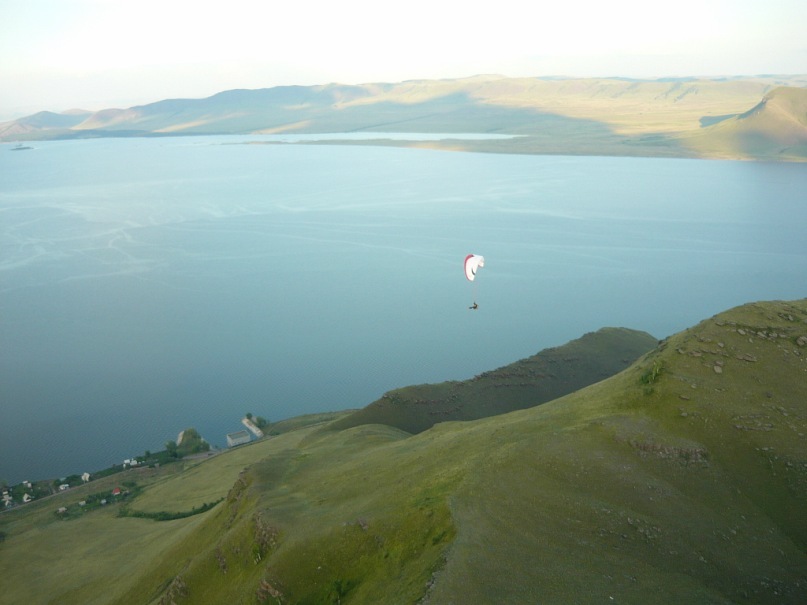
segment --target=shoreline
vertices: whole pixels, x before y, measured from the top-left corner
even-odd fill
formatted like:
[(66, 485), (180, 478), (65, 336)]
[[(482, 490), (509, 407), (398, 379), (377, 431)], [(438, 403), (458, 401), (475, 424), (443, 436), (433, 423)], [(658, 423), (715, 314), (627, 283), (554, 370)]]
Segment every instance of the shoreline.
[[(612, 157), (791, 163), (807, 163), (807, 149), (803, 150), (804, 144), (791, 147), (772, 146), (770, 150), (740, 151), (717, 145), (710, 148), (699, 148), (699, 133), (693, 130), (669, 133), (649, 133), (633, 135), (613, 134), (587, 137), (584, 133), (571, 133), (566, 137), (503, 133), (499, 136), (491, 137), (486, 133), (428, 133), (379, 133), (377, 138), (350, 138), (351, 132), (339, 133), (298, 133), (294, 136), (326, 137), (292, 141), (276, 140), (229, 142), (230, 145), (333, 146), (389, 147), (450, 152), (582, 157)], [(130, 139), (275, 136), (258, 133), (237, 134), (225, 132), (197, 133), (142, 133), (130, 134), (111, 132), (99, 133), (74, 133), (26, 139), (32, 142), (79, 141), (106, 139)], [(372, 137), (373, 131), (359, 131)], [(400, 136), (386, 138), (384, 134)], [(0, 141), (7, 144), (11, 141)]]

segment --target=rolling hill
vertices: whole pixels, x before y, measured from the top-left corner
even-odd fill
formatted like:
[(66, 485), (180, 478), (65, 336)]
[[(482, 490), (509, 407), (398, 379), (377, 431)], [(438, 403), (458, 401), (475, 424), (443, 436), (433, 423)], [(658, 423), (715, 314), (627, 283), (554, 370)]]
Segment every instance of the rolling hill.
[[(0, 141), (117, 136), (165, 136), (219, 134), (336, 133), (471, 133), (509, 135), (501, 139), (472, 140), (450, 139), (417, 143), (380, 139), (362, 144), (420, 145), (444, 149), (489, 152), (606, 155), (648, 155), (678, 157), (722, 157), (800, 161), (805, 159), (801, 122), (788, 122), (787, 116), (803, 116), (805, 112), (804, 92), (807, 80), (804, 76), (768, 76), (712, 79), (686, 78), (635, 80), (616, 78), (508, 78), (500, 76), (478, 76), (470, 78), (353, 85), (287, 86), (253, 90), (230, 90), (202, 99), (172, 99), (124, 109), (106, 109), (89, 114), (58, 114), (46, 112), (0, 125)], [(743, 118), (763, 100), (768, 118), (742, 122)], [(726, 131), (729, 119), (742, 123), (730, 132)]]
[(48, 111), (44, 111), (10, 122), (0, 124), (0, 140), (26, 140), (39, 138), (45, 133), (57, 133), (64, 132), (81, 124), (91, 114), (78, 114), (74, 112), (66, 113), (56, 113)]
[(647, 333), (621, 328), (603, 328), (564, 345), (542, 351), (533, 356), (495, 370), (483, 373), (468, 381), (460, 381), (406, 387), (386, 393), (377, 401), (362, 409), (333, 423), (331, 427), (337, 431), (365, 424), (386, 424), (410, 433), (419, 433), (439, 422), (477, 419), (535, 406), (575, 391), (619, 372), (657, 344), (656, 339)]
[(786, 156), (807, 156), (807, 89), (779, 87), (766, 94), (762, 101), (746, 112), (726, 119), (704, 129), (702, 133), (681, 139), (704, 153), (717, 154), (722, 150), (730, 157), (737, 154), (760, 153), (773, 158), (778, 155)]
[[(351, 416), (298, 424), (297, 428), (177, 470), (140, 469), (123, 478), (137, 494), (127, 505), (141, 511), (181, 511), (224, 498), (210, 510), (187, 518), (163, 522), (115, 515), (117, 506), (59, 518), (54, 509), (109, 485), (92, 485), (0, 515), (0, 578), (15, 578), (0, 590), (0, 602), (119, 603), (642, 603), (749, 603), (802, 604), (807, 596), (807, 300), (751, 303), (719, 314), (665, 340), (617, 374), (541, 405), (472, 421), (445, 421), (414, 435), (386, 424), (363, 424), (337, 431), (333, 425)], [(467, 384), (469, 390), (486, 385), (478, 379)]]

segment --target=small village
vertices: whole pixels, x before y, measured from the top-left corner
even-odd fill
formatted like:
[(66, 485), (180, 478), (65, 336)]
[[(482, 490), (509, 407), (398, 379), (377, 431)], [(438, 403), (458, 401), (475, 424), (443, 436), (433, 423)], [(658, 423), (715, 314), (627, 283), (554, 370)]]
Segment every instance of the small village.
[[(134, 469), (158, 469), (161, 465), (170, 464), (184, 458), (190, 459), (203, 455), (208, 456), (217, 454), (195, 429), (190, 428), (180, 432), (176, 441), (168, 441), (165, 450), (154, 453), (147, 450), (143, 455), (127, 458), (120, 463), (95, 473), (84, 472), (80, 475), (76, 474), (52, 480), (31, 481), (25, 480), (13, 486), (2, 486), (2, 502), (1, 513), (32, 502), (67, 492), (72, 488), (88, 484), (92, 481)], [(131, 495), (134, 483), (130, 481), (122, 481), (120, 485), (91, 494), (72, 504), (59, 506), (55, 509), (55, 513), (64, 519), (75, 513), (88, 511), (114, 503), (118, 503)], [(266, 437), (261, 427), (266, 427), (268, 422), (264, 419), (248, 413), (240, 420), (246, 429), (226, 434), (227, 449), (236, 447)]]
[[(13, 509), (21, 505), (51, 497), (67, 492), (73, 488), (90, 483), (94, 479), (110, 476), (133, 468), (159, 468), (160, 462), (152, 460), (147, 465), (143, 457), (139, 458), (133, 457), (125, 460), (120, 464), (111, 467), (95, 474), (85, 472), (80, 475), (72, 475), (54, 480), (29, 481), (25, 480), (16, 485), (3, 487), (2, 494), (2, 512)], [(90, 509), (112, 503), (126, 496), (128, 492), (126, 488), (117, 486), (103, 492), (88, 495), (74, 505), (80, 509)], [(66, 514), (70, 507), (66, 506), (59, 506), (56, 510), (57, 514), (62, 515)]]

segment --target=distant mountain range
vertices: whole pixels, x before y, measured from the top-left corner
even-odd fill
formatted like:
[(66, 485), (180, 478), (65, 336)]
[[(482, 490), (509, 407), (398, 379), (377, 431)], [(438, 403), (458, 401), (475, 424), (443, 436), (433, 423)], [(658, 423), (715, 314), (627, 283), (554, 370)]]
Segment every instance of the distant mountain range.
[(471, 78), (354, 85), (286, 86), (253, 90), (230, 90), (202, 99), (171, 99), (129, 108), (95, 111), (43, 112), (0, 124), (0, 141), (25, 141), (71, 138), (223, 134), (332, 133), (471, 133), (512, 135), (504, 139), (420, 141), (382, 141), (389, 144), (487, 152), (735, 158), (798, 161), (807, 161), (807, 76), (768, 76), (713, 79), (685, 78), (648, 80), (617, 79), (509, 78), (498, 76), (478, 76)]

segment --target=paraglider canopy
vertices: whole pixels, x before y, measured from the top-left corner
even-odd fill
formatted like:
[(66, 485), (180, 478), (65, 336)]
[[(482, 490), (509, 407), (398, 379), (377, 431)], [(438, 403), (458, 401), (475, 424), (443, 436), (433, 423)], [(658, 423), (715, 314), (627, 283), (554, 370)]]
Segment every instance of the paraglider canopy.
[(471, 254), (466, 256), (464, 263), (464, 269), (466, 278), (470, 281), (474, 281), (478, 269), (484, 266), (484, 257), (479, 255)]

